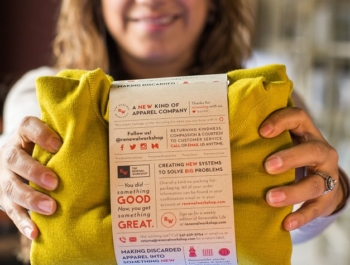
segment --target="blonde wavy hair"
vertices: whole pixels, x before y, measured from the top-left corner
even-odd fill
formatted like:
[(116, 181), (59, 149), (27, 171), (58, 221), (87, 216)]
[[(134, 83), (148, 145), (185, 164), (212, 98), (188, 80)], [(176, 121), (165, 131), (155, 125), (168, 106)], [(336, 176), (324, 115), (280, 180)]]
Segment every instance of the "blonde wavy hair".
[[(127, 73), (123, 72), (121, 62), (118, 57), (118, 52), (111, 50), (112, 45), (115, 50), (117, 46), (108, 44), (111, 40), (104, 23), (101, 10), (101, 0), (62, 0), (60, 11), (57, 24), (57, 34), (54, 40), (53, 47), (55, 59), (55, 67), (62, 68), (74, 68), (91, 70), (99, 67), (116, 78), (123, 78), (127, 77)], [(208, 20), (197, 46), (192, 65), (190, 65), (187, 71), (188, 74), (205, 74), (222, 73), (242, 67), (242, 62), (248, 58), (251, 52), (255, 17), (255, 0), (211, 0), (214, 7), (208, 16)]]

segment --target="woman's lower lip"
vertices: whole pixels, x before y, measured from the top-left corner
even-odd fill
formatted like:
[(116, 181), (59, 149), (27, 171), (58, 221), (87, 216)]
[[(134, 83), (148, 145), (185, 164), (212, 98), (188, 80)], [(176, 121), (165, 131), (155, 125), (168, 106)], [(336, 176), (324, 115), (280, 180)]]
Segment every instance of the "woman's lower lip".
[(141, 27), (142, 30), (147, 31), (153, 32), (158, 31), (164, 30), (170, 27), (171, 24), (162, 25), (156, 24), (150, 24), (146, 23), (148, 24), (140, 24), (139, 27)]

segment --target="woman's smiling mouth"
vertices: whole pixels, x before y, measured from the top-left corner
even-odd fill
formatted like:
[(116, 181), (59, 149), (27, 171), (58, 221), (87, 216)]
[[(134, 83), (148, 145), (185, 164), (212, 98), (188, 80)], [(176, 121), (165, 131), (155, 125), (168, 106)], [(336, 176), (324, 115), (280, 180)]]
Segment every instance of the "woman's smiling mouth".
[(128, 21), (131, 22), (138, 23), (142, 24), (147, 27), (160, 27), (169, 25), (175, 21), (181, 16), (179, 15), (168, 15), (164, 16), (153, 16), (142, 17), (128, 18)]

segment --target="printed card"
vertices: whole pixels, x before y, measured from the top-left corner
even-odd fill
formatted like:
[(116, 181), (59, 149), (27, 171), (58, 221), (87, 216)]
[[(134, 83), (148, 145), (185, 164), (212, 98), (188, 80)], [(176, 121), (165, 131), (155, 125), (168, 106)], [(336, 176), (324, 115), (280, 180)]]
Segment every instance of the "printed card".
[(110, 162), (112, 222), (115, 251), (118, 264), (184, 264), (188, 265), (207, 264), (218, 264), (233, 265), (237, 263), (235, 243), (231, 164), (228, 119), (227, 92), (227, 74), (216, 75), (194, 76), (154, 79), (119, 81), (112, 84), (110, 95)]

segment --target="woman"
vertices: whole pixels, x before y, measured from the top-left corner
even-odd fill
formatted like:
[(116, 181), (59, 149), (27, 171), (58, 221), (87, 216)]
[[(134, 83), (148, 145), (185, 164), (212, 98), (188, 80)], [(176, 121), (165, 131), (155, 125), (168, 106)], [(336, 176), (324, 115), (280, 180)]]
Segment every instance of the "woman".
[[(18, 126), (11, 138), (6, 139), (4, 134), (2, 141), (6, 141), (0, 152), (0, 204), (23, 234), (32, 240), (38, 236), (38, 229), (28, 216), (28, 209), (48, 216), (56, 211), (56, 203), (53, 199), (30, 188), (25, 182), (30, 181), (48, 190), (54, 190), (59, 184), (56, 174), (31, 158), (34, 142), (50, 152), (57, 152), (62, 144), (59, 136), (37, 118), (40, 114), (35, 97), (35, 78), (44, 75), (53, 75), (62, 68), (94, 69), (98, 67), (102, 68), (117, 80), (200, 74), (224, 73), (230, 70), (241, 68), (242, 62), (250, 56), (253, 25), (253, 10), (251, 1), (241, 0), (223, 0), (217, 1), (201, 0), (63, 0), (54, 49), (57, 60), (54, 68), (42, 68), (28, 74), (11, 90), (5, 110), (5, 132), (11, 130), (10, 123)], [(286, 130), (290, 130), (299, 144), (293, 147), (274, 154), (267, 158), (265, 162), (266, 171), (271, 174), (277, 174), (291, 169), (304, 167), (307, 176), (292, 185), (268, 190), (265, 201), (273, 207), (305, 203), (296, 211), (287, 216), (283, 222), (283, 228), (289, 231), (296, 230), (294, 238), (295, 242), (305, 240), (320, 232), (337, 217), (336, 213), (343, 209), (349, 196), (347, 180), (344, 174), (339, 173), (337, 152), (328, 144), (305, 111), (299, 108), (286, 108), (272, 114), (260, 127), (260, 132), (263, 137), (274, 137)], [(327, 189), (322, 173), (333, 177), (338, 183), (331, 192), (323, 195)], [(308, 223), (316, 225), (318, 229), (308, 230)], [(25, 94), (25, 100), (20, 100)]]

